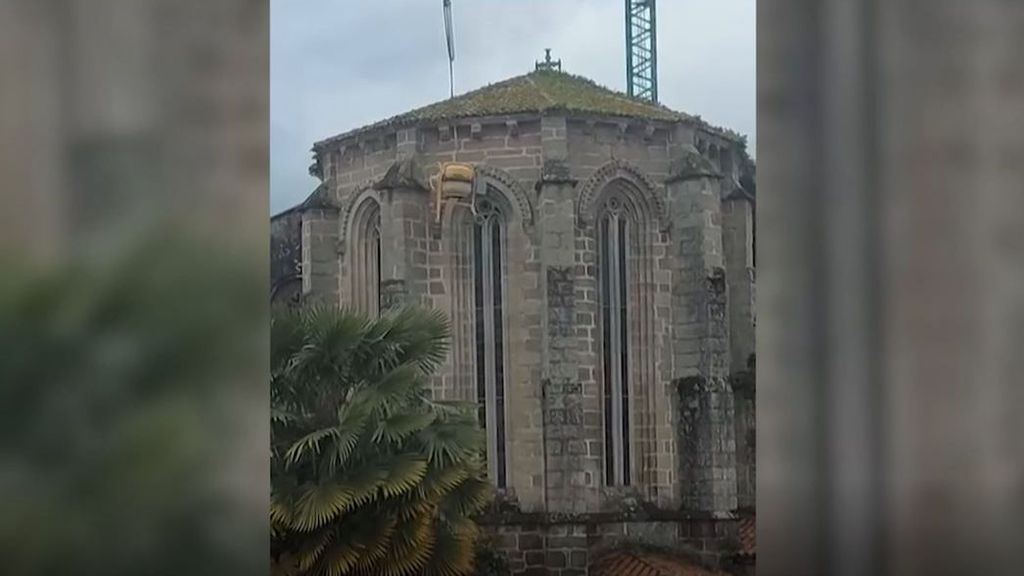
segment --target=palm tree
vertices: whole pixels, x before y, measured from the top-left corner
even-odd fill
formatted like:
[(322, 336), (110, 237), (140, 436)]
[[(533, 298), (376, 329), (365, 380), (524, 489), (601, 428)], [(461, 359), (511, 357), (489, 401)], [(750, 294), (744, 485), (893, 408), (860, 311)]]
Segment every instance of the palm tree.
[(431, 401), (425, 382), (446, 356), (449, 330), (446, 319), (437, 312), (408, 308), (371, 320), (352, 313), (325, 308), (277, 312), (271, 323), (271, 400), (272, 416), (271, 495), (272, 563), (276, 574), (303, 575), (401, 575), (414, 574), (463, 575), (473, 569), (473, 548), (479, 532), (471, 516), (486, 507), (492, 493), (483, 475), (481, 435), (470, 407)]

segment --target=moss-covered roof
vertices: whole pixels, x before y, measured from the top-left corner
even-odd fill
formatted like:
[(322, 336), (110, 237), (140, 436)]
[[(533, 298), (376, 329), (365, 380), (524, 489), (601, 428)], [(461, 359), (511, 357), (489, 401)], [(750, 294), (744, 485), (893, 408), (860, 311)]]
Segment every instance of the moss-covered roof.
[(316, 147), (379, 128), (458, 118), (527, 113), (539, 113), (558, 110), (569, 112), (672, 121), (690, 118), (688, 115), (674, 111), (662, 105), (638, 99), (604, 87), (584, 77), (551, 70), (537, 70), (528, 74), (515, 77), (363, 127), (316, 143)]

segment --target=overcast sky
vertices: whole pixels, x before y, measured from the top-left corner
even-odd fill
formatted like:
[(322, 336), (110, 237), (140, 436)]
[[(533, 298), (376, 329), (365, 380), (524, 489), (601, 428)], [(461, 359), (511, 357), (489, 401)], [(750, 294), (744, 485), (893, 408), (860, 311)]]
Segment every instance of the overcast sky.
[[(317, 184), (308, 174), (312, 142), (448, 97), (448, 77), (441, 0), (271, 0), (271, 210), (273, 214), (303, 200)], [(586, 76), (607, 87), (625, 91), (624, 1), (620, 0), (452, 0), (456, 39), (455, 94), (531, 71), (548, 47), (565, 71)], [(747, 135), (752, 154), (755, 142), (755, 0), (661, 0), (658, 5), (659, 98), (663, 104)]]

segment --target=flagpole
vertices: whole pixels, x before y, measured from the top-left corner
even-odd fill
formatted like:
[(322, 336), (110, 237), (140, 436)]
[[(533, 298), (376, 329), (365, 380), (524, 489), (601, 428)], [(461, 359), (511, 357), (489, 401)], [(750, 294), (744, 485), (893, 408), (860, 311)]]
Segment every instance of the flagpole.
[(446, 40), (449, 62), (450, 98), (454, 98), (454, 67), (453, 65), (455, 56), (454, 51), (454, 37), (452, 15), (451, 0), (444, 0), (443, 5)]

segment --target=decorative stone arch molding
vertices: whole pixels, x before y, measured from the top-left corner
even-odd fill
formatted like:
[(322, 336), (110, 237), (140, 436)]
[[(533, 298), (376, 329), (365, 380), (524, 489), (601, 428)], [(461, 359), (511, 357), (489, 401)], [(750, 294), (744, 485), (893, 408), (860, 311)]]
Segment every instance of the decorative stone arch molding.
[(358, 209), (368, 200), (372, 200), (380, 204), (380, 200), (379, 193), (373, 189), (372, 184), (367, 183), (354, 191), (350, 199), (342, 208), (340, 216), (340, 227), (338, 241), (338, 254), (343, 256), (350, 239), (350, 231), (352, 227), (352, 222)]
[(438, 238), (442, 261), (439, 279), (446, 287), (445, 295), (434, 301), (442, 308), (446, 306), (452, 332), (445, 386), (449, 397), (481, 404), (485, 418), (488, 476), (501, 492), (513, 489), (515, 472), (511, 464), (513, 449), (509, 408), (516, 400), (515, 383), (521, 380), (521, 367), (511, 353), (510, 343), (513, 335), (523, 332), (522, 304), (513, 297), (516, 277), (524, 267), (529, 244), (528, 237), (534, 220), (532, 203), (521, 185), (508, 173), (495, 167), (478, 164), (475, 168), (477, 195), (476, 211), (472, 211), (465, 203), (446, 202), (442, 209)]
[(581, 185), (577, 203), (577, 227), (586, 229), (593, 225), (597, 206), (601, 196), (608, 186), (618, 181), (627, 184), (632, 190), (644, 217), (664, 230), (668, 227), (667, 209), (664, 200), (658, 192), (658, 186), (637, 167), (623, 160), (614, 159), (602, 166)]
[(657, 247), (665, 242), (661, 233), (667, 230), (669, 220), (666, 205), (658, 186), (638, 168), (617, 158), (603, 165), (582, 185), (577, 201), (577, 227), (592, 252), (594, 264), (578, 280), (593, 289), (598, 312), (595, 316), (596, 368), (595, 376), (604, 406), (604, 464), (605, 484), (618, 490), (632, 491), (644, 498), (656, 498), (656, 487), (664, 485), (655, 469), (643, 464), (660, 455), (666, 435), (654, 424), (664, 417), (658, 389), (659, 350), (663, 343), (661, 323), (655, 311), (667, 302), (660, 300), (654, 272), (661, 267)]
[(533, 227), (534, 221), (533, 205), (526, 191), (512, 175), (502, 169), (484, 164), (475, 166), (476, 175), (484, 179), (483, 185), (491, 185), (502, 193), (507, 201), (512, 207), (524, 230), (527, 231)]
[(377, 315), (382, 308), (381, 293), (381, 204), (372, 194), (362, 194), (354, 206), (347, 231), (352, 236), (349, 240), (349, 253), (346, 257), (348, 261), (349, 301), (358, 310), (366, 314)]

